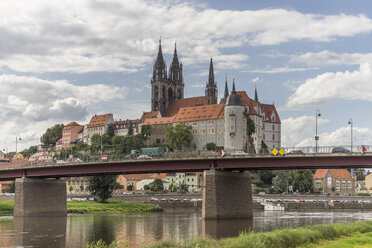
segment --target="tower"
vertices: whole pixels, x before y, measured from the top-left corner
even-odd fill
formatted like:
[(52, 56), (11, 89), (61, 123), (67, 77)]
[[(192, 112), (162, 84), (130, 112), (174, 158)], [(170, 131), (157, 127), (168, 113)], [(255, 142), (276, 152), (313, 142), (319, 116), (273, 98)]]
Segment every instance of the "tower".
[(254, 101), (258, 102), (258, 96), (256, 86), (255, 88)]
[(183, 99), (184, 97), (183, 71), (182, 64), (183, 63), (179, 63), (177, 52), (176, 43), (175, 44), (174, 53), (172, 62), (170, 66), (169, 73), (169, 78), (171, 86), (171, 90), (169, 90), (169, 106), (173, 100), (176, 99)]
[(233, 83), (231, 94), (227, 97), (225, 105), (224, 114), (225, 127), (224, 140), (224, 148), (228, 153), (232, 153), (238, 151), (242, 151), (246, 149), (246, 132), (247, 124), (246, 119), (243, 114), (246, 108), (242, 104), (242, 99), (237, 93), (236, 94), (234, 80)]
[(205, 96), (205, 104), (208, 105), (213, 104), (217, 104), (217, 97), (218, 93), (217, 90), (217, 86), (214, 80), (214, 77), (213, 62), (211, 57), (210, 62), (209, 73), (208, 82), (206, 83)]
[(224, 97), (225, 101), (227, 99), (229, 95), (228, 90), (227, 77), (226, 75), (225, 84)]

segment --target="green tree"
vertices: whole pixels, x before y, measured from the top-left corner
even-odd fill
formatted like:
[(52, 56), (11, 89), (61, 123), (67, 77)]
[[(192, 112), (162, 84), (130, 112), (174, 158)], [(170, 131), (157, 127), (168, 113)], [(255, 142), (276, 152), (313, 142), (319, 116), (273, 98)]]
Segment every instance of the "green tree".
[(115, 125), (114, 123), (110, 123), (109, 125), (108, 123), (106, 134), (111, 138), (115, 136)]
[(266, 154), (270, 153), (268, 149), (268, 147), (264, 141), (262, 139), (261, 146), (261, 153)]
[(92, 145), (98, 145), (98, 147), (101, 143), (101, 135), (97, 134), (93, 134), (90, 139)]
[(180, 150), (190, 147), (193, 137), (191, 133), (192, 127), (192, 126), (184, 124), (186, 123), (181, 123), (174, 126), (169, 126), (167, 129), (166, 135), (166, 139), (169, 144), (173, 149)]
[(128, 192), (129, 191), (133, 191), (134, 189), (134, 188), (133, 184), (128, 184), (127, 187)]
[(108, 175), (104, 175), (102, 176), (94, 176), (88, 177), (88, 190), (94, 195), (99, 197), (102, 203), (106, 202), (108, 198), (112, 197), (114, 190), (119, 189), (121, 185), (116, 181), (118, 177), (119, 176)]
[(256, 130), (254, 122), (249, 116), (248, 113), (244, 112), (243, 114), (244, 116), (247, 120), (247, 134), (249, 137), (254, 133), (255, 133)]
[(152, 133), (151, 126), (149, 125), (143, 125), (141, 128), (141, 133), (145, 140), (145, 141), (148, 140)]
[(272, 170), (262, 170), (258, 173), (260, 173), (260, 178), (263, 183), (267, 185), (271, 185), (272, 184), (272, 180), (275, 176)]
[(134, 131), (132, 122), (129, 123), (128, 131), (128, 135), (130, 135), (130, 136), (134, 134)]
[(222, 146), (218, 146), (214, 143), (207, 143), (204, 148), (205, 149), (209, 151), (217, 151), (217, 152), (223, 149), (223, 148)]
[(80, 187), (80, 191), (83, 192), (84, 190), (84, 186), (82, 184)]
[(62, 124), (56, 124), (56, 125), (52, 127), (47, 129), (46, 131), (42, 136), (40, 140), (43, 144), (48, 146), (49, 145), (55, 144), (58, 140), (62, 138), (62, 131), (64, 127), (64, 125)]
[(28, 158), (34, 154), (37, 153), (38, 149), (37, 146), (30, 146), (28, 149), (24, 149), (21, 153), (24, 157), (28, 157)]
[(274, 173), (277, 175), (273, 178), (272, 182), (275, 190), (279, 193), (286, 192), (291, 181), (291, 174), (289, 171), (281, 170)]
[(69, 188), (70, 193), (71, 192), (73, 191), (73, 187), (71, 185)]
[(365, 169), (361, 168), (357, 168), (355, 172), (357, 180), (360, 181), (366, 180), (365, 179), (366, 173)]
[(313, 174), (311, 170), (307, 169), (302, 169), (304, 170), (296, 170), (292, 171), (292, 181), (293, 189), (294, 191), (303, 192), (303, 193), (306, 192), (313, 191)]
[(187, 193), (188, 189), (188, 186), (184, 181), (180, 186), (180, 190), (186, 191)]

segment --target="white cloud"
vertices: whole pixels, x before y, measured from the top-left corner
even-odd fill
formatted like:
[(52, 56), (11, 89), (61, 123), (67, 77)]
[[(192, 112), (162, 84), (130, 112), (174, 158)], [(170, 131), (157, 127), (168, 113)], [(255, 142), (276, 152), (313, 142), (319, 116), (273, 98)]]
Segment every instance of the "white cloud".
[(372, 61), (372, 53), (336, 53), (325, 50), (320, 52), (315, 53), (311, 52), (300, 55), (292, 55), (290, 61), (293, 62), (306, 64), (310, 66), (333, 65), (353, 65), (360, 64)]
[[(350, 140), (351, 142), (350, 131), (351, 133), (350, 127), (343, 127), (329, 133), (320, 133), (319, 136), (320, 138), (318, 142), (318, 146), (349, 146), (350, 150)], [(372, 132), (369, 128), (365, 128), (353, 127), (353, 146), (358, 147), (362, 145), (367, 145), (372, 144)], [(314, 138), (307, 138), (297, 144), (298, 147), (314, 146)]]
[(314, 78), (308, 79), (296, 89), (296, 91), (289, 97), (287, 105), (289, 107), (300, 107), (310, 105), (314, 105), (323, 104), (332, 99), (338, 98), (356, 100), (372, 101), (372, 90), (371, 86), (372, 76), (372, 65), (368, 63), (360, 65), (359, 69), (351, 72), (347, 71), (343, 72), (332, 73), (328, 72), (320, 75)]
[[(314, 145), (315, 129), (316, 124), (315, 115), (313, 116), (302, 116), (294, 118), (290, 118), (282, 120), (281, 130), (282, 132), (282, 146), (287, 147), (291, 147), (298, 146), (304, 140), (311, 136), (310, 140), (311, 142), (310, 146)], [(324, 124), (329, 122), (329, 120), (321, 118), (318, 118), (318, 128)]]
[(240, 69), (245, 67), (244, 61), (249, 57), (243, 54), (227, 54), (221, 49), (239, 47), (246, 44), (255, 45), (275, 45), (295, 40), (306, 40), (326, 42), (342, 37), (348, 37), (363, 33), (369, 33), (372, 29), (372, 20), (363, 15), (324, 15), (304, 14), (297, 11), (281, 9), (241, 10), (223, 10), (211, 9), (202, 4), (177, 1), (148, 1), (142, 0), (120, 1), (96, 1), (84, 0), (78, 1), (68, 0), (61, 2), (36, 0), (31, 3), (27, 1), (0, 1), (0, 8), (0, 45), (0, 66), (6, 66), (19, 72), (66, 72), (81, 73), (95, 71), (112, 71), (133, 72), (143, 68), (152, 61), (157, 47), (157, 39), (161, 34), (163, 38), (163, 51), (169, 54), (173, 53), (173, 43), (176, 38), (178, 43), (179, 53), (186, 64), (203, 63), (211, 57), (215, 57), (218, 68), (231, 69)]
[(317, 68), (300, 68), (282, 67), (278, 67), (278, 68), (261, 69), (251, 70), (242, 71), (245, 72), (254, 73), (271, 74), (281, 73), (296, 72), (300, 72), (309, 70), (313, 70)]
[(256, 77), (252, 79), (251, 82), (254, 83), (258, 83), (262, 82), (262, 79), (258, 78), (260, 77)]
[(98, 84), (94, 84), (82, 86), (74, 85), (67, 81), (62, 80), (58, 81), (50, 81), (33, 77), (9, 75), (0, 75), (0, 87), (2, 94), (0, 98), (0, 106), (1, 110), (0, 119), (0, 129), (2, 134), (0, 137), (0, 144), (7, 144), (11, 143), (15, 136), (20, 135), (23, 139), (22, 144), (37, 144), (41, 135), (47, 128), (57, 123), (62, 123), (68, 121), (85, 121), (90, 118), (91, 112), (95, 105), (100, 103), (117, 99), (124, 99), (128, 90), (126, 87), (120, 87)]

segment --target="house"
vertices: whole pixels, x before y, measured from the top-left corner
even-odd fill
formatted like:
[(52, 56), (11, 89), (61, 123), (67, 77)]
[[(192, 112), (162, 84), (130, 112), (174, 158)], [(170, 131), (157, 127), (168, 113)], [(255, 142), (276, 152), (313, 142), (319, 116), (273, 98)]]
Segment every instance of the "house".
[(119, 121), (115, 121), (114, 123), (115, 127), (115, 131), (114, 132), (115, 136), (127, 136), (130, 129), (132, 129), (133, 135), (139, 134), (138, 133), (139, 119), (133, 120), (128, 120), (130, 119), (125, 120), (121, 120), (121, 118)]
[(66, 191), (67, 195), (86, 195), (90, 193), (88, 190), (87, 185), (88, 187), (88, 182), (87, 177), (68, 177), (70, 178), (65, 178), (66, 184)]
[(356, 193), (355, 179), (351, 177), (350, 172), (346, 169), (318, 169), (313, 177), (314, 189), (319, 191), (325, 194), (330, 193), (337, 193), (341, 195), (351, 195)]
[(119, 175), (117, 182), (121, 184), (124, 188), (123, 190), (119, 190), (116, 192), (126, 191), (128, 186), (131, 185), (133, 186), (133, 190), (135, 191), (139, 191), (144, 190), (144, 185), (148, 184), (152, 182), (156, 179), (160, 179), (164, 182), (165, 177), (167, 173), (155, 173), (153, 174), (133, 174)]
[(71, 146), (71, 142), (73, 142), (79, 138), (79, 133), (81, 133), (84, 127), (75, 122), (70, 122), (69, 124), (65, 125), (62, 131), (62, 147), (65, 148), (65, 149), (70, 147)]
[(164, 188), (168, 190), (171, 184), (175, 185), (179, 188), (182, 184), (186, 184), (189, 192), (199, 192), (202, 190), (203, 180), (203, 173), (201, 172), (181, 172), (177, 173), (168, 173), (165, 177), (165, 179)]
[(86, 133), (87, 131), (86, 140), (83, 141), (87, 143), (90, 145), (91, 143), (90, 138), (95, 134), (102, 135), (106, 133), (109, 125), (114, 123), (113, 115), (110, 113), (108, 114), (98, 115), (94, 115), (87, 126)]

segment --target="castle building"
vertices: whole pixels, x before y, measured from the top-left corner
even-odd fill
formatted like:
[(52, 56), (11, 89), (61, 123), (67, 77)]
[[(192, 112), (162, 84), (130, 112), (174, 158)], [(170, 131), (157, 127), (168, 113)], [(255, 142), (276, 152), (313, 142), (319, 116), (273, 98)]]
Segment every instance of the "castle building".
[[(205, 89), (205, 95), (196, 97), (184, 98), (184, 86), (182, 66), (178, 59), (176, 44), (174, 52), (173, 59), (168, 75), (166, 64), (162, 52), (161, 42), (159, 40), (159, 48), (158, 53), (153, 70), (153, 75), (151, 81), (152, 88), (151, 99), (151, 112), (144, 113), (140, 120), (139, 129), (144, 125), (151, 125), (152, 135), (149, 140), (149, 144), (166, 142), (165, 136), (167, 127), (173, 125), (180, 123), (185, 123), (192, 126), (192, 134), (193, 136), (192, 147), (197, 150), (203, 150), (208, 143), (214, 143), (218, 146), (223, 146), (225, 150), (231, 153), (238, 151), (254, 152), (260, 153), (262, 146), (266, 146), (269, 151), (273, 149), (281, 147), (281, 124), (280, 119), (274, 104), (263, 104), (259, 102), (257, 90), (256, 89), (252, 100), (245, 91), (236, 91), (235, 86), (235, 82), (233, 81), (231, 94), (229, 92), (227, 79), (226, 77), (224, 96), (218, 104), (218, 92), (217, 83), (214, 78), (213, 60), (210, 59), (208, 80)], [(248, 135), (248, 117), (253, 122), (255, 129), (254, 134)]]

